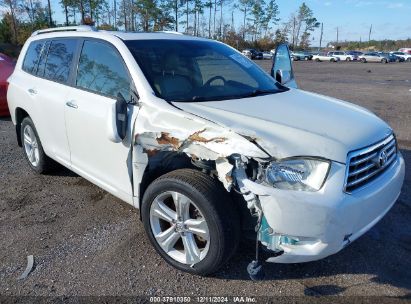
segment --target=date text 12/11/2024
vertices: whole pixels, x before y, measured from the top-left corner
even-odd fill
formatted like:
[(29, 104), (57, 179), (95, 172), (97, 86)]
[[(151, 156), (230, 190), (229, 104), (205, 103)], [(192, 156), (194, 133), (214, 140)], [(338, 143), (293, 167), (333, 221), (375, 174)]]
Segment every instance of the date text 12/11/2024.
[(191, 302), (198, 303), (229, 303), (227, 302), (234, 303), (257, 303), (257, 299), (255, 297), (241, 296), (234, 296), (230, 297), (224, 296), (198, 296), (192, 297), (184, 296), (178, 297), (180, 296), (163, 296), (159, 297), (155, 296), (150, 298), (150, 303), (193, 303)]

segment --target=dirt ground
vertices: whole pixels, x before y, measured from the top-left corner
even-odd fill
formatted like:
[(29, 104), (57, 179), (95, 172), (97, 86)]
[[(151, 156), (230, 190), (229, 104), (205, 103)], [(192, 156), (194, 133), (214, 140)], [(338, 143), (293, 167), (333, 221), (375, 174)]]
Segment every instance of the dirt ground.
[[(190, 296), (192, 301), (198, 296), (264, 296), (284, 299), (284, 296), (390, 296), (411, 300), (411, 170), (407, 169), (407, 174), (401, 197), (391, 211), (370, 231), (350, 246), (337, 254), (316, 262), (289, 265), (277, 264), (268, 264), (265, 268), (267, 275), (265, 281), (255, 282), (248, 280), (246, 266), (253, 257), (253, 244), (242, 244), (238, 254), (221, 271), (212, 277), (205, 278), (182, 273), (167, 265), (153, 249), (145, 235), (137, 210), (113, 197), (70, 171), (63, 169), (53, 175), (41, 176), (35, 174), (30, 170), (16, 141), (14, 129), (10, 120), (0, 118), (0, 294), (5, 302), (9, 296), (51, 296), (55, 297), (82, 296)], [(380, 64), (295, 62), (295, 72), (300, 88), (347, 100), (366, 107), (387, 121), (394, 128), (407, 164), (411, 164), (411, 64)], [(24, 280), (17, 280), (26, 267), (27, 255), (34, 255), (36, 269)], [(270, 61), (259, 61), (264, 68), (269, 69)], [(354, 299), (350, 297), (337, 298)]]

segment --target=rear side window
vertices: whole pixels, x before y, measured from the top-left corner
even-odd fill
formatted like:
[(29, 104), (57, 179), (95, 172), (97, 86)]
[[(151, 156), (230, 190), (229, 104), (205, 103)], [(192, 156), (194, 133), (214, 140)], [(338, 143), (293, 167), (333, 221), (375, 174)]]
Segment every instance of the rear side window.
[(31, 74), (35, 74), (40, 57), (42, 52), (42, 48), (44, 43), (44, 41), (33, 41), (29, 46), (24, 59), (22, 69), (27, 72)]
[(44, 76), (46, 78), (57, 82), (66, 83), (69, 77), (71, 66), (73, 62), (74, 55), (77, 44), (77, 40), (73, 39), (59, 39), (57, 40), (53, 40), (50, 45), (45, 65)]
[(48, 48), (49, 48), (51, 42), (52, 41), (48, 40), (44, 43), (42, 53), (40, 57), (37, 69), (37, 71), (36, 75), (42, 77), (44, 76), (45, 64), (46, 64)]
[(120, 92), (126, 100), (130, 100), (130, 79), (127, 71), (122, 59), (117, 51), (108, 44), (96, 41), (87, 41), (86, 39), (83, 46), (79, 62), (77, 74), (76, 85), (81, 88), (114, 98), (116, 98)]

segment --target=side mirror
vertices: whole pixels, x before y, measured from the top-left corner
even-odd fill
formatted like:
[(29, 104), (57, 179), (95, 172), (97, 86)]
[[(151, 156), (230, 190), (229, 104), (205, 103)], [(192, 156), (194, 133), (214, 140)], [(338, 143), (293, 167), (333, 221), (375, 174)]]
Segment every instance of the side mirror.
[(123, 141), (127, 134), (128, 115), (127, 114), (128, 109), (127, 107), (127, 103), (125, 99), (121, 93), (118, 93), (117, 99), (115, 103), (113, 103), (108, 112), (107, 118), (107, 122), (108, 138), (112, 141), (116, 143)]
[(293, 88), (297, 88), (297, 85), (295, 81), (294, 74), (292, 66), (290, 52), (288, 47), (286, 44), (282, 44), (277, 47), (273, 60), (273, 65), (271, 71), (271, 76), (277, 80), (280, 83), (285, 86)]

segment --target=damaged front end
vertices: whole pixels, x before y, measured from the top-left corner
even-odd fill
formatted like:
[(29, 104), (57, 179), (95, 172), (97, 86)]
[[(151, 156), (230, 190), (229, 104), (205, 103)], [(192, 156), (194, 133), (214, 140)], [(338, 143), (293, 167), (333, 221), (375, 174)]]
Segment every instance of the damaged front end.
[[(277, 161), (258, 144), (255, 137), (242, 135), (226, 127), (174, 108), (167, 111), (157, 111), (146, 104), (141, 108), (134, 127), (133, 176), (135, 202), (139, 204), (144, 190), (144, 185), (161, 175), (173, 170), (190, 166), (216, 177), (228, 192), (234, 191), (241, 195), (247, 206), (251, 223), (257, 222), (254, 233), (258, 249), (261, 244), (272, 253), (268, 261), (274, 262), (285, 253), (292, 251), (301, 244), (309, 244), (318, 241), (310, 235), (316, 235), (316, 231), (307, 231), (308, 234), (298, 231), (293, 235), (294, 226), (298, 226), (298, 221), (302, 214), (293, 214), (301, 205), (291, 208), (288, 199), (298, 193), (313, 193), (321, 188), (330, 170), (331, 164), (327, 159), (296, 158)], [(324, 220), (319, 212), (316, 221), (311, 213), (307, 214), (308, 221), (316, 222)], [(303, 191), (285, 191), (287, 190), (305, 190)], [(257, 249), (256, 262), (259, 259)]]

